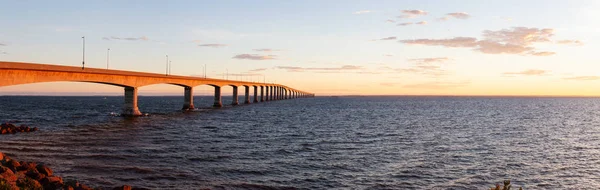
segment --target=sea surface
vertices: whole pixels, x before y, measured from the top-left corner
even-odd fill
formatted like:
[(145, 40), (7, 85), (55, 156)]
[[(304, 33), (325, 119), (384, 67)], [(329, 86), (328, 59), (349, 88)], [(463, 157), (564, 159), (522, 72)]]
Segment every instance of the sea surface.
[[(322, 97), (276, 101), (216, 109), (201, 109), (191, 112), (182, 112), (183, 97), (139, 97), (139, 108), (148, 117), (132, 118), (119, 117), (123, 101), (123, 97), (50, 97), (0, 96), (0, 122), (12, 122), (41, 128), (38, 132), (0, 136), (0, 150), (19, 160), (43, 162), (50, 165), (57, 175), (77, 180), (94, 187), (116, 187), (124, 184), (154, 189), (279, 189), (292, 188), (319, 189), (485, 189), (510, 178), (514, 186), (529, 189), (588, 189), (600, 187), (600, 98), (438, 97)], [(212, 97), (195, 97), (197, 107), (209, 107), (212, 102)], [(224, 97), (224, 105), (232, 100)]]

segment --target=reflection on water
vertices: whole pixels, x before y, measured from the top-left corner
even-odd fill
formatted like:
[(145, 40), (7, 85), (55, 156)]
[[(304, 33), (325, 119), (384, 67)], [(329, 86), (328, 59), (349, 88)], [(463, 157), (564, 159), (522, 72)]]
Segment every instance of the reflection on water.
[[(157, 189), (196, 189), (201, 187), (230, 189), (288, 187), (315, 189), (350, 188), (402, 189), (425, 188), (481, 189), (510, 178), (515, 186), (523, 186), (528, 189), (572, 189), (598, 187), (600, 183), (599, 147), (600, 99), (586, 98), (497, 98), (401, 97), (351, 97), (299, 99), (255, 104), (214, 110), (210, 109), (189, 113), (180, 112), (183, 97), (140, 97), (140, 111), (152, 114), (148, 117), (128, 119), (110, 115), (120, 112), (123, 97), (11, 97), (0, 97), (0, 121), (14, 120), (40, 128), (39, 132), (0, 136), (0, 150), (19, 160), (39, 161), (51, 165), (58, 175), (77, 180), (93, 186), (112, 187), (124, 184)], [(210, 97), (197, 97), (196, 101), (204, 101), (210, 106)]]

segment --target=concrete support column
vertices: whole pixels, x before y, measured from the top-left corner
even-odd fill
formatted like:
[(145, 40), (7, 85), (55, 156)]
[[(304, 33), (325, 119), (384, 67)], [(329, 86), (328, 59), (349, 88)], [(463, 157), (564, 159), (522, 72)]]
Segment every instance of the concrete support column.
[(282, 95), (281, 87), (277, 87), (277, 99), (280, 100), (281, 100), (281, 93)]
[(250, 104), (250, 92), (249, 94), (250, 87), (248, 86), (244, 86), (245, 90), (245, 97), (244, 104)]
[(123, 108), (122, 113), (123, 116), (138, 116), (142, 115), (138, 108), (137, 102), (138, 98), (138, 96), (137, 87), (125, 87), (124, 90), (124, 97), (125, 99)]
[(255, 103), (259, 102), (258, 97), (258, 87), (257, 86), (253, 86), (254, 90), (253, 88), (254, 92), (254, 98), (253, 102)]
[(274, 90), (273, 86), (268, 87), (270, 88), (270, 91), (269, 100), (273, 100), (274, 96), (272, 95), (274, 94), (273, 90)]
[(218, 108), (222, 107), (221, 94), (221, 87), (215, 86), (214, 93), (214, 102), (213, 107), (218, 107)]
[(239, 105), (238, 98), (238, 88), (237, 86), (233, 86), (233, 97), (231, 105)]
[(269, 93), (270, 91), (268, 86), (265, 86), (265, 101), (269, 101), (270, 100), (269, 95)]
[(265, 101), (264, 92), (264, 86), (260, 86), (260, 101), (263, 102)]
[(284, 99), (289, 99), (289, 90), (287, 89), (285, 89), (285, 95)]
[(193, 88), (191, 87), (184, 87), (184, 104), (182, 110), (192, 110), (194, 109), (193, 100)]

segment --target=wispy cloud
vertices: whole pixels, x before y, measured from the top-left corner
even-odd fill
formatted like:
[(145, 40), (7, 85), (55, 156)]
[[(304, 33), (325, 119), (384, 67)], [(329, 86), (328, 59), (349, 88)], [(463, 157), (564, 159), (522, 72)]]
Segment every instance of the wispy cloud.
[(550, 72), (546, 70), (529, 69), (531, 70), (527, 70), (518, 72), (506, 72), (502, 74), (506, 75), (510, 75), (515, 76), (515, 75), (528, 76), (540, 76), (549, 74)]
[(427, 21), (423, 21), (415, 23), (417, 25), (426, 25), (427, 23)]
[(249, 54), (240, 54), (235, 56), (231, 58), (235, 59), (239, 59), (256, 60), (272, 60), (276, 59), (276, 55), (267, 55)]
[(279, 66), (275, 68), (280, 69), (281, 69), (285, 70), (289, 72), (296, 72), (315, 71), (319, 72), (322, 71), (355, 71), (363, 69), (361, 66), (349, 65), (344, 65), (340, 67), (301, 67), (283, 66)]
[(0, 43), (0, 46), (6, 46), (6, 44), (2, 43)]
[(259, 72), (267, 70), (267, 68), (257, 68), (259, 69), (254, 69), (247, 71), (250, 72)]
[(382, 56), (391, 57), (394, 55), (390, 54), (385, 54)]
[(365, 14), (373, 12), (370, 10), (361, 10), (359, 11), (353, 12), (353, 14)]
[(386, 22), (395, 23), (397, 21), (389, 19), (387, 20), (386, 21)]
[(406, 26), (414, 24), (415, 23), (409, 22), (403, 22), (405, 23), (400, 23), (396, 25), (398, 26)]
[(581, 81), (592, 80), (599, 80), (600, 78), (600, 76), (578, 76), (576, 77), (572, 77), (564, 78), (562, 79), (569, 80), (577, 80)]
[(254, 51), (265, 52), (282, 51), (278, 49), (272, 49), (264, 48), (262, 49), (253, 49)]
[(382, 86), (392, 87), (400, 84), (402, 83), (388, 82), (384, 82), (379, 84)]
[(203, 47), (207, 47), (218, 48), (225, 47), (228, 45), (224, 44), (201, 44), (197, 46)]
[(135, 41), (147, 41), (150, 39), (145, 36), (137, 37), (120, 37), (112, 36), (110, 37), (104, 37), (101, 39), (106, 40), (118, 40)]
[(578, 40), (558, 40), (560, 41), (555, 42), (559, 44), (572, 45), (583, 45), (583, 42), (582, 42)]
[(545, 51), (546, 52), (531, 52), (528, 54), (535, 56), (549, 56), (557, 54), (554, 52), (549, 52)]
[(451, 59), (447, 57), (434, 57), (432, 58), (420, 58), (412, 59), (408, 59), (408, 61), (415, 62), (430, 63), (443, 62), (448, 61)]
[(467, 19), (471, 17), (468, 13), (464, 12), (454, 12), (456, 13), (451, 13), (445, 14), (449, 17), (455, 18), (458, 19)]
[(415, 18), (423, 15), (427, 15), (428, 13), (426, 11), (420, 10), (403, 10), (401, 11), (402, 15), (398, 16), (398, 18)]
[(430, 89), (437, 90), (442, 89), (455, 88), (460, 87), (467, 86), (471, 83), (468, 81), (465, 81), (461, 82), (432, 82), (413, 84), (405, 85), (402, 87), (407, 88), (411, 88), (426, 89)]
[(378, 39), (382, 41), (389, 40), (394, 40), (398, 39), (394, 36), (390, 37), (389, 37)]
[(473, 50), (488, 54), (516, 54), (527, 55), (544, 56), (553, 55), (553, 52), (537, 52), (533, 46), (535, 43), (550, 42), (553, 35), (553, 29), (544, 29), (520, 27), (512, 27), (514, 28), (495, 31), (488, 30), (482, 31), (483, 39), (481, 40), (471, 37), (458, 37), (447, 39), (426, 39), (404, 40), (398, 41), (405, 44), (414, 44), (434, 46), (472, 48)]

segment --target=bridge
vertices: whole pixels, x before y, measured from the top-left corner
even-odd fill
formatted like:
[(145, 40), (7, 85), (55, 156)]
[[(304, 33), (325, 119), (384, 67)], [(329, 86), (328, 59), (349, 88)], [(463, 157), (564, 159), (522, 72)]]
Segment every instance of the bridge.
[(160, 84), (170, 84), (180, 86), (184, 88), (184, 95), (183, 110), (189, 110), (194, 109), (193, 100), (193, 88), (200, 85), (209, 85), (214, 87), (214, 100), (213, 107), (222, 107), (221, 92), (221, 87), (225, 86), (229, 86), (233, 87), (233, 98), (232, 105), (238, 105), (238, 87), (244, 87), (245, 91), (244, 104), (250, 104), (250, 88), (253, 88), (253, 103), (299, 98), (314, 97), (314, 94), (289, 87), (284, 85), (219, 79), (172, 75), (138, 72), (115, 70), (91, 68), (87, 68), (83, 69), (79, 67), (17, 62), (0, 62), (0, 87), (14, 85), (45, 82), (57, 82), (66, 81), (98, 83), (123, 87), (125, 100), (122, 112), (123, 116), (137, 116), (142, 115), (138, 108), (138, 88), (149, 85)]

